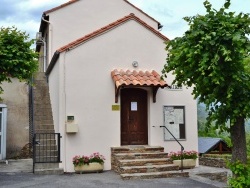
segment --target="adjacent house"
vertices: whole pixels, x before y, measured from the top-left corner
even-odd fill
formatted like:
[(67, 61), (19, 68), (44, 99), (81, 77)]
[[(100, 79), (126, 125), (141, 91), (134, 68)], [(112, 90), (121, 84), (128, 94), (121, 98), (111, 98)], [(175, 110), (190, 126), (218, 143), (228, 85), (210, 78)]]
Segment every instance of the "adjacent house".
[[(0, 160), (3, 160), (11, 158), (18, 158), (22, 156), (21, 151), (23, 148), (29, 148), (30, 138), (33, 139), (30, 137), (29, 118), (29, 88), (27, 84), (23, 82), (21, 82), (17, 79), (12, 79), (12, 83), (5, 82), (1, 85), (5, 91), (1, 95), (2, 101), (0, 101)], [(29, 153), (27, 149), (27, 153)]]
[(220, 138), (204, 137), (199, 137), (198, 140), (198, 151), (200, 155), (205, 154), (227, 154), (232, 152), (231, 148), (228, 145), (224, 140)]
[[(197, 111), (196, 102), (191, 94), (192, 89), (184, 87), (179, 88), (171, 84), (174, 76), (170, 74), (165, 81), (161, 79), (161, 71), (166, 60), (165, 42), (170, 40), (160, 32), (161, 24), (153, 18), (126, 0), (72, 0), (64, 4), (44, 12), (41, 21), (36, 49), (41, 54), (40, 65), (40, 72), (45, 72), (48, 87), (51, 110), (53, 127), (54, 131), (62, 136), (60, 149), (61, 161), (60, 166), (66, 172), (74, 171), (72, 157), (76, 155), (88, 155), (94, 152), (99, 152), (106, 157), (105, 170), (111, 169), (111, 147), (134, 146), (162, 146), (166, 152), (177, 151), (181, 148), (172, 136), (173, 134), (187, 150), (198, 150), (197, 123)], [(171, 136), (165, 128), (159, 126), (166, 126), (171, 132)], [(46, 108), (50, 111), (48, 105)]]

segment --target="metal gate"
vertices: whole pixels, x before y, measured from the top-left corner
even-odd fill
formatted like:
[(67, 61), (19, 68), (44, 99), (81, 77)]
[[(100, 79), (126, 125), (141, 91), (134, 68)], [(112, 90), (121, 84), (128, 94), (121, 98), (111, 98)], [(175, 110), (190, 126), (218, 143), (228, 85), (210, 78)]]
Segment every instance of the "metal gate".
[(60, 133), (35, 133), (33, 139), (33, 163), (57, 163), (61, 162), (60, 155), (60, 137), (61, 139)]

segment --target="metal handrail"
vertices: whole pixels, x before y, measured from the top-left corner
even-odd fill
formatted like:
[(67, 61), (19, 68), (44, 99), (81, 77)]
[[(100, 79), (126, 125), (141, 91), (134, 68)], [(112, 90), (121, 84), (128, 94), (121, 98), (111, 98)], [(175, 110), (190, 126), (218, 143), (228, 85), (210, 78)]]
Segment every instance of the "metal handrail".
[(166, 126), (160, 126), (160, 128), (164, 127), (171, 135), (175, 140), (181, 147), (181, 172), (183, 172), (183, 155), (184, 147), (183, 146), (176, 138), (169, 130)]

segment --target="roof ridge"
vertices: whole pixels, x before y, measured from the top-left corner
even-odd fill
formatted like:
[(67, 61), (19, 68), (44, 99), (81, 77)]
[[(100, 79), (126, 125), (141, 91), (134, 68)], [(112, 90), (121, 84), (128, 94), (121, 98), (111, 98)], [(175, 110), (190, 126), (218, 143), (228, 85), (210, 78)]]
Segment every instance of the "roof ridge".
[(51, 12), (55, 11), (69, 5), (78, 1), (80, 0), (71, 0), (67, 2), (55, 7), (43, 12), (43, 14), (47, 14)]
[(143, 21), (132, 13), (130, 13), (130, 14), (107, 25), (86, 35), (77, 39), (74, 41), (63, 46), (56, 51), (61, 52), (62, 52), (69, 49), (74, 47), (82, 43), (95, 37), (120, 25), (132, 19), (133, 19), (142, 25), (150, 30), (158, 36), (164, 40), (169, 40), (168, 38), (152, 27), (147, 24), (147, 23)]
[(159, 24), (161, 23), (146, 13), (141, 9), (136, 6), (128, 1), (129, 0), (122, 0), (124, 1), (135, 8), (142, 13), (151, 19), (155, 21)]

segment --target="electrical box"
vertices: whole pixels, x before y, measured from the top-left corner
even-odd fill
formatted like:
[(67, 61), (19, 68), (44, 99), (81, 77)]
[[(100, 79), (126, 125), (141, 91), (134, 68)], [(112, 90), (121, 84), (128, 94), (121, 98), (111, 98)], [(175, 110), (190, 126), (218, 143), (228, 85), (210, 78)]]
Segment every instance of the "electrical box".
[(74, 121), (74, 116), (67, 116), (67, 121)]
[(68, 123), (66, 125), (66, 133), (77, 133), (78, 131), (78, 124)]

